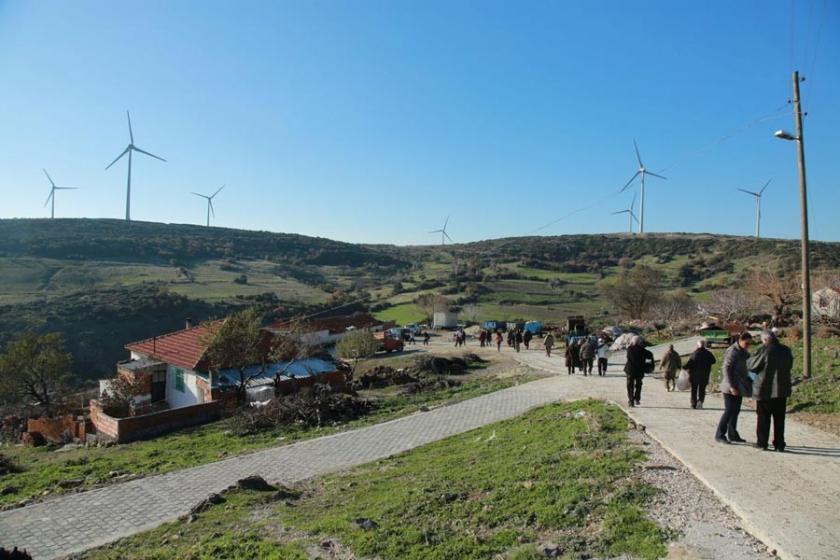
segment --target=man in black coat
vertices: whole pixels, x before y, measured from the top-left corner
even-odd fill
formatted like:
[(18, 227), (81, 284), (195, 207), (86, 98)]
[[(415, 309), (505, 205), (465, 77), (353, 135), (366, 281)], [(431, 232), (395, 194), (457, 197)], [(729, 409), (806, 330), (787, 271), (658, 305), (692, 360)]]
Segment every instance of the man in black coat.
[(721, 417), (716, 431), (715, 440), (721, 443), (742, 442), (746, 441), (738, 434), (737, 424), (744, 396), (750, 397), (752, 393), (751, 380), (748, 375), (747, 362), (750, 355), (748, 351), (752, 338), (750, 332), (743, 332), (735, 343), (730, 346), (724, 355), (721, 380), (719, 387), (724, 403), (724, 412)]
[(652, 353), (644, 348), (643, 340), (639, 336), (635, 336), (632, 341), (631, 345), (627, 347), (626, 361), (624, 370), (626, 375), (627, 385), (628, 405), (632, 407), (640, 405), (643, 377), (649, 371), (653, 372), (654, 362), (654, 358)]
[(790, 348), (780, 343), (773, 332), (765, 331), (761, 336), (763, 344), (747, 362), (748, 369), (757, 375), (753, 383), (753, 397), (756, 403), (757, 415), (757, 440), (755, 447), (766, 450), (769, 444), (769, 435), (771, 419), (773, 424), (774, 432), (773, 446), (778, 451), (784, 451), (786, 444), (784, 435), (786, 402), (792, 391), (791, 376), (793, 358)]
[(716, 362), (716, 358), (706, 347), (706, 341), (702, 339), (697, 342), (697, 347), (685, 364), (685, 368), (688, 372), (691, 385), (691, 407), (702, 409), (705, 398), (706, 388), (709, 382), (711, 367)]

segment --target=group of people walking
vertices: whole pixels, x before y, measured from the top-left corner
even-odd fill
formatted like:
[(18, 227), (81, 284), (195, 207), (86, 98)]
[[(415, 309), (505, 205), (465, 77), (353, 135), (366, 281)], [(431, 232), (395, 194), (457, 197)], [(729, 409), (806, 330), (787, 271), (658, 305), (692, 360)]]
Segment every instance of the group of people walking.
[(603, 338), (596, 338), (593, 336), (588, 336), (570, 340), (566, 349), (565, 358), (567, 369), (569, 375), (575, 374), (576, 369), (580, 369), (584, 376), (591, 375), (597, 360), (597, 371), (599, 376), (605, 376), (608, 364), (607, 354), (610, 349)]
[[(738, 432), (738, 421), (744, 397), (753, 399), (757, 415), (755, 447), (766, 451), (771, 444), (776, 451), (785, 451), (785, 417), (787, 400), (792, 393), (791, 373), (794, 360), (790, 348), (780, 342), (773, 331), (764, 331), (761, 335), (761, 346), (751, 355), (749, 349), (753, 342), (753, 336), (748, 332), (742, 332), (726, 351), (723, 361), (719, 389), (723, 398), (724, 410), (716, 428), (715, 441), (726, 444), (747, 442)], [(707, 348), (705, 340), (699, 340), (697, 347), (684, 363), (671, 344), (661, 360), (660, 367), (664, 374), (667, 391), (675, 391), (677, 382), (677, 372), (683, 369), (687, 372), (690, 384), (690, 403), (693, 410), (703, 408), (712, 368), (717, 360)], [(640, 406), (643, 376), (654, 371), (653, 354), (645, 348), (641, 337), (635, 337), (627, 350), (626, 372), (628, 405)], [(769, 440), (771, 424), (773, 428), (773, 440)]]

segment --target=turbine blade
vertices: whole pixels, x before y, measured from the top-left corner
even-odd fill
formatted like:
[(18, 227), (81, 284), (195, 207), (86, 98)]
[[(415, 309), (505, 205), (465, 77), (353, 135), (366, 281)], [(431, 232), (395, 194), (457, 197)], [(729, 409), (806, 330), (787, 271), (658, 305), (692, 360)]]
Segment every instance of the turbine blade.
[(635, 208), (636, 197), (637, 199), (637, 193), (634, 192), (634, 195), (630, 206), (629, 209), (632, 213), (634, 206)]
[(737, 190), (753, 196), (759, 196), (759, 194), (755, 192), (746, 190), (744, 189), (738, 188)]
[(127, 153), (129, 152), (130, 148), (130, 146), (125, 148), (125, 150), (106, 167), (105, 170), (107, 170), (113, 165)]
[(192, 192), (190, 193), (200, 197), (207, 199), (209, 199), (209, 197), (205, 195), (196, 192)]
[(449, 234), (444, 231), (443, 234), (448, 240), (453, 241)]
[(641, 171), (637, 171), (628, 181), (622, 188), (619, 192), (621, 192), (625, 191), (636, 178), (640, 175)]
[(212, 216), (215, 217), (215, 213), (214, 208), (212, 203), (212, 199), (208, 199), (210, 210)]
[(634, 220), (638, 223), (639, 221), (635, 214), (631, 211), (630, 214), (633, 220)]
[(57, 190), (76, 190), (79, 188), (75, 187), (54, 187), (56, 191)]
[(49, 194), (43, 206), (46, 207), (50, 200), (54, 195), (54, 191), (55, 190), (51, 189)]
[(43, 171), (47, 177), (53, 188), (54, 186), (55, 188), (55, 184), (46, 170), (42, 168)]
[(136, 147), (133, 147), (134, 150), (164, 162), (166, 162), (167, 161), (163, 158), (162, 158), (144, 150), (140, 149)]
[(667, 177), (648, 171), (645, 171), (644, 173), (651, 176), (659, 178), (665, 180), (667, 180)]
[(442, 230), (438, 229), (440, 230), (434, 230), (429, 232), (429, 234), (436, 233), (440, 233), (444, 231)]
[(448, 225), (448, 221), (450, 217), (451, 216), (447, 216), (446, 220), (445, 221), (444, 225), (442, 229), (445, 231), (446, 226)]
[(635, 140), (635, 138), (633, 142), (638, 163), (640, 168), (644, 167), (642, 162), (637, 144)]
[(626, 213), (631, 212), (628, 210), (622, 210), (620, 211), (612, 212), (612, 215), (614, 215)]
[(211, 199), (217, 195), (224, 187), (225, 189), (225, 185), (223, 185), (209, 197)]
[(126, 110), (127, 117), (129, 130), (130, 136), (130, 141), (132, 145), (134, 142), (132, 126), (131, 125), (130, 114), (128, 110)]
[(768, 180), (759, 192), (758, 195), (761, 196), (766, 188), (767, 188), (772, 181), (772, 178)]

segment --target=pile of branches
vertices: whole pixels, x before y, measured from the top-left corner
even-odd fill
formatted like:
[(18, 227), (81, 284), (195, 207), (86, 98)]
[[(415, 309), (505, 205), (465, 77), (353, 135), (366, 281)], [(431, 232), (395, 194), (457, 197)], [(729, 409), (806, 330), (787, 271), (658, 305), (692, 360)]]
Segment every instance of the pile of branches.
[(0, 476), (2, 476), (13, 473), (20, 472), (20, 467), (9, 458), (4, 455), (0, 454)]
[(315, 427), (352, 420), (368, 413), (371, 407), (369, 403), (354, 393), (340, 392), (327, 385), (318, 384), (292, 394), (278, 397), (261, 407), (246, 407), (230, 418), (231, 429), (238, 435), (248, 435), (271, 429), (293, 426), (304, 427)]

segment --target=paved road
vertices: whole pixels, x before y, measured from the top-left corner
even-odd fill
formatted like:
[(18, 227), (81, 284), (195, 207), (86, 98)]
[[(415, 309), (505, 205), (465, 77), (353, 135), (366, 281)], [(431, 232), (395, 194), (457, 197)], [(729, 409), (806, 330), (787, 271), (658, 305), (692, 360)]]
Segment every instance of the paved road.
[[(621, 364), (612, 364), (608, 377), (567, 376), (559, 356), (547, 360), (542, 352), (533, 350), (514, 355), (519, 362), (560, 374), (471, 400), (370, 427), (264, 451), (174, 473), (137, 480), (82, 493), (56, 497), (39, 504), (0, 513), (0, 545), (25, 547), (38, 559), (50, 559), (98, 546), (178, 518), (211, 492), (218, 492), (249, 474), (259, 474), (270, 480), (289, 483), (369, 462), (484, 425), (518, 415), (535, 406), (561, 399), (602, 398), (627, 406)], [(737, 512), (743, 518), (745, 526), (784, 558), (814, 560), (840, 558), (840, 439), (795, 422), (788, 424), (789, 453), (761, 452), (742, 445), (725, 446), (714, 443), (712, 435), (721, 408), (717, 400), (709, 397), (706, 410), (690, 410), (686, 393), (667, 393), (660, 382), (647, 379), (641, 407), (627, 412)], [(744, 411), (741, 434), (747, 436), (754, 421), (754, 413)], [(689, 340), (678, 343), (678, 351), (688, 352), (695, 342)], [(660, 356), (664, 348), (654, 348), (654, 353)]]
[[(547, 359), (541, 351), (517, 353), (516, 359), (525, 364), (557, 373), (555, 389), (565, 399), (593, 397), (611, 400), (623, 408), (636, 421), (644, 425), (648, 433), (683, 463), (741, 517), (747, 530), (777, 552), (781, 558), (809, 560), (840, 559), (840, 438), (791, 420), (786, 425), (787, 452), (759, 451), (747, 444), (723, 445), (713, 440), (716, 425), (722, 411), (722, 400), (716, 395), (707, 397), (705, 410), (690, 409), (688, 392), (667, 392), (662, 381), (646, 378), (641, 407), (628, 408), (622, 357), (612, 358), (607, 377), (568, 376), (560, 357)], [(755, 412), (745, 407), (739, 421), (741, 436), (755, 442)], [(675, 348), (682, 354), (689, 353), (694, 347), (695, 339), (678, 342)], [(653, 347), (657, 360), (664, 353), (665, 347)]]
[(176, 519), (212, 492), (218, 492), (251, 474), (258, 474), (271, 481), (290, 483), (376, 460), (497, 421), (517, 416), (529, 409), (558, 399), (555, 380), (550, 378), (511, 388), (456, 404), (366, 428), (262, 451), (182, 471), (127, 482), (81, 493), (57, 497), (38, 504), (0, 513), (0, 546), (26, 548), (37, 559), (51, 559), (105, 544)]

